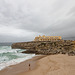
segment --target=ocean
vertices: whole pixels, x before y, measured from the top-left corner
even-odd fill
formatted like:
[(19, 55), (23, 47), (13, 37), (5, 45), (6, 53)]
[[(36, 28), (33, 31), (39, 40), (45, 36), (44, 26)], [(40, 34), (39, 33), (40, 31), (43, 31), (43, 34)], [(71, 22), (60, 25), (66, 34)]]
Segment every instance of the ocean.
[(35, 54), (25, 54), (20, 52), (25, 51), (24, 49), (12, 49), (11, 46), (0, 46), (0, 70), (1, 70), (11, 65), (14, 65), (18, 63), (22, 62), (35, 56)]

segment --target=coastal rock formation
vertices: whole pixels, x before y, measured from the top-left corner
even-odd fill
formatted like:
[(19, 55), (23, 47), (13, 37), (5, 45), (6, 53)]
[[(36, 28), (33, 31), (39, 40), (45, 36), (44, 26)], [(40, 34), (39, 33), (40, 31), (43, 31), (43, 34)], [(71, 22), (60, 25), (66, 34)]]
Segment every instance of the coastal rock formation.
[(46, 55), (59, 54), (64, 54), (73, 55), (71, 56), (75, 55), (75, 42), (70, 40), (62, 40), (60, 41), (36, 41), (28, 42), (16, 43), (12, 44), (12, 48), (19, 49), (25, 49), (27, 50), (21, 53), (29, 53), (42, 54)]

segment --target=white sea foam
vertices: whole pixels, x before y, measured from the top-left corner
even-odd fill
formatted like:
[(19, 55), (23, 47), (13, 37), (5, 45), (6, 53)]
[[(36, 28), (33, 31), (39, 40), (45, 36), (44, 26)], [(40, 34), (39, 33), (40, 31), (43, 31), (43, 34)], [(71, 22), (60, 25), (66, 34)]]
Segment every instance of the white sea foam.
[(2, 56), (4, 57), (0, 57), (0, 63), (2, 63), (10, 60), (9, 59), (7, 56)]
[(12, 52), (16, 52), (17, 54), (17, 50), (0, 50), (0, 53), (5, 53)]
[(0, 53), (4, 53), (13, 52), (18, 53), (16, 52), (22, 49), (11, 49), (11, 47), (9, 46), (4, 46), (0, 47)]
[(10, 61), (2, 63), (0, 63), (0, 70), (1, 70), (11, 65), (14, 65), (24, 61), (31, 58), (35, 56), (35, 54), (29, 54), (25, 55), (25, 56), (26, 57), (14, 59)]
[(33, 57), (34, 56), (36, 55), (34, 54), (24, 54), (20, 52), (24, 51), (26, 50), (18, 49), (11, 49), (11, 46), (0, 46), (0, 70), (1, 70), (11, 65), (15, 65), (16, 64), (24, 61)]

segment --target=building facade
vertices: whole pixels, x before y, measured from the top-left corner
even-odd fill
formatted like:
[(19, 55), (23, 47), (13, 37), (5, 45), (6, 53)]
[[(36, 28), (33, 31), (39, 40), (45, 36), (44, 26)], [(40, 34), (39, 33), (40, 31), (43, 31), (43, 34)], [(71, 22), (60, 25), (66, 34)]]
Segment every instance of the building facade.
[(44, 36), (46, 35), (40, 36), (40, 35), (37, 37), (35, 37), (34, 41), (57, 41), (62, 39), (61, 36)]

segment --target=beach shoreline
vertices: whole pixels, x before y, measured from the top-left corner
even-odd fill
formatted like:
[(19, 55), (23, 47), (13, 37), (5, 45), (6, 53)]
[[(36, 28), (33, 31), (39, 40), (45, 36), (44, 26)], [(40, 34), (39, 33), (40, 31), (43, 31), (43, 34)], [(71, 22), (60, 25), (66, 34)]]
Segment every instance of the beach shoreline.
[[(23, 72), (27, 71), (31, 69), (31, 70), (35, 68), (36, 66), (36, 61), (46, 56), (47, 55), (37, 55), (39, 56), (35, 56), (30, 59), (24, 61), (14, 65), (11, 65), (5, 68), (0, 71), (0, 75), (15, 75), (21, 72)], [(30, 65), (31, 68), (29, 68), (29, 63)], [(25, 67), (24, 68), (24, 66), (25, 66)]]
[(57, 54), (59, 55), (45, 55), (47, 56), (41, 55), (42, 56), (38, 55), (40, 56), (36, 56), (31, 59), (25, 61), (21, 63), (11, 66), (10, 66), (5, 69), (1, 71), (0, 70), (0, 75), (36, 75), (34, 74), (39, 75), (75, 75), (75, 56), (70, 56), (62, 54)]

